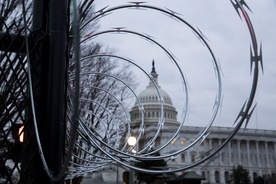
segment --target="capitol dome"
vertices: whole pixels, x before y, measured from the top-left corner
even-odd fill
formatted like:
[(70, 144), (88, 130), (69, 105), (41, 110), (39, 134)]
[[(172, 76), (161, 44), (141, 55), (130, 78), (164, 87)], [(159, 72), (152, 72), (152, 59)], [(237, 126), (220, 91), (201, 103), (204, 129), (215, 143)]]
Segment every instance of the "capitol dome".
[[(146, 89), (141, 92), (138, 96), (139, 99), (141, 103), (145, 104), (146, 103), (160, 103), (160, 98), (163, 99), (164, 103), (168, 104), (173, 105), (172, 102), (171, 98), (168, 94), (168, 93), (163, 90), (158, 84), (158, 83), (157, 79), (158, 75), (155, 70), (154, 61), (153, 61), (151, 74), (152, 78), (152, 80), (150, 80), (149, 84), (146, 88)], [(137, 105), (138, 101), (136, 99), (135, 105)], [(152, 82), (153, 80), (155, 83), (155, 84)]]
[[(165, 118), (165, 122), (169, 124), (178, 124), (177, 119), (177, 112), (174, 107), (171, 98), (168, 93), (163, 90), (158, 84), (158, 75), (155, 70), (154, 60), (152, 63), (152, 70), (150, 74), (152, 78), (149, 82), (149, 84), (138, 96), (138, 98), (144, 110), (144, 115), (146, 122), (146, 124), (152, 124), (157, 123), (160, 118), (161, 112), (161, 102), (163, 102), (163, 117)], [(141, 121), (141, 116), (138, 105), (138, 101), (137, 99), (133, 107), (130, 112), (131, 116), (131, 121), (133, 126), (139, 126), (139, 125)]]

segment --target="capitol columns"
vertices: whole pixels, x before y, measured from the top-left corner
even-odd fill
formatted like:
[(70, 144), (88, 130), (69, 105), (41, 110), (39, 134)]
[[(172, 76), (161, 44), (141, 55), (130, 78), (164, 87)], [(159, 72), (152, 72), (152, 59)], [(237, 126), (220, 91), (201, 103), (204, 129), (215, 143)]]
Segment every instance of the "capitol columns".
[(251, 167), (251, 163), (250, 154), (250, 144), (249, 140), (246, 140), (247, 150), (247, 162), (249, 167)]
[(225, 172), (224, 174), (224, 170), (221, 166), (220, 171), (220, 175), (219, 173), (220, 179), (220, 183), (224, 183), (225, 181), (225, 176), (224, 178)]
[(241, 164), (241, 156), (240, 145), (240, 141), (238, 138), (237, 140), (238, 154), (238, 162), (240, 166)]
[[(222, 157), (224, 157), (224, 154), (220, 149), (219, 153), (220, 157), (219, 155), (219, 164), (222, 165), (223, 163)], [(219, 145), (221, 145), (221, 139), (219, 139)]]
[(266, 163), (266, 167), (269, 168), (269, 163), (268, 159), (269, 161), (268, 148), (268, 142), (267, 141), (263, 142), (265, 143), (265, 152), (266, 158), (265, 159)]
[(212, 148), (212, 138), (210, 138), (209, 141), (209, 148)]
[(256, 145), (257, 155), (257, 167), (260, 167), (261, 166), (260, 162), (260, 158), (259, 147), (259, 143), (260, 142), (256, 141)]
[(229, 157), (228, 155), (229, 161), (229, 165), (232, 166), (232, 161), (231, 148), (231, 143), (232, 145), (231, 139), (228, 143), (228, 153)]
[(215, 172), (214, 168), (211, 168), (210, 171), (210, 183), (216, 183), (215, 178)]

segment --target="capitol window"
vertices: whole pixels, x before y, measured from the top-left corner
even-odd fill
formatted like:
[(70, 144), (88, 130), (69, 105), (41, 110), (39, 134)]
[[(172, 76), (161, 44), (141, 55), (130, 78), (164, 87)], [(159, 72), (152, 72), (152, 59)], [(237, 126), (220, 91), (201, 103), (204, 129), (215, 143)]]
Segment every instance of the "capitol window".
[(181, 161), (184, 162), (185, 162), (185, 154), (181, 154)]
[(191, 156), (191, 162), (195, 162), (195, 155), (193, 153)]
[(205, 172), (203, 170), (201, 173), (202, 177), (206, 178), (205, 177)]

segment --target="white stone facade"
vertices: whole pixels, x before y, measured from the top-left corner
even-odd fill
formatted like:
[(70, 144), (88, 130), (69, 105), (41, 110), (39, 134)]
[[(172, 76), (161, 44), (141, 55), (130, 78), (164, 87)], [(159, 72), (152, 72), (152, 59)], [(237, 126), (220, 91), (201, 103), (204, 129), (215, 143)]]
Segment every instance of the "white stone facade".
[[(276, 177), (276, 131), (269, 130), (241, 129), (229, 143), (225, 145), (214, 160), (207, 165), (206, 162), (191, 169), (195, 171), (206, 178), (202, 183), (217, 183), (224, 184), (228, 183), (233, 166), (241, 165), (248, 170), (252, 182), (254, 177), (263, 176)], [(232, 132), (233, 128), (221, 127), (212, 127), (211, 132), (205, 140), (201, 144), (197, 144), (181, 154), (173, 160), (169, 160), (168, 164), (172, 166), (183, 165), (194, 162), (208, 151), (224, 142), (228, 135)], [(145, 118), (144, 118), (146, 127), (144, 135), (138, 144), (140, 148), (150, 140), (154, 135), (157, 129), (157, 125), (160, 117), (160, 100), (154, 85), (151, 81), (150, 82), (146, 89), (138, 96), (143, 106), (145, 113)], [(177, 112), (173, 106), (170, 96), (158, 86), (164, 100), (164, 110), (165, 126), (155, 144), (156, 148), (168, 141), (173, 132), (179, 124), (177, 121)], [(161, 154), (169, 151), (173, 149), (177, 149), (189, 145), (204, 127), (185, 126), (181, 131), (177, 140), (171, 141), (171, 145), (161, 152)], [(130, 113), (131, 115), (132, 127), (134, 130), (139, 128), (141, 117), (138, 106), (136, 102)], [(153, 69), (151, 74), (157, 84), (157, 78), (158, 76), (153, 65)]]
[[(192, 169), (197, 173), (205, 177), (207, 179), (202, 183), (215, 183), (226, 184), (229, 179), (233, 166), (241, 165), (248, 170), (252, 182), (254, 177), (261, 176), (276, 177), (276, 131), (248, 129), (239, 131), (231, 141), (219, 152), (218, 157), (207, 165), (204, 163)], [(191, 149), (175, 158), (175, 160), (168, 163), (173, 166), (174, 164), (177, 165), (192, 163), (198, 158), (207, 153), (206, 150), (209, 150), (216, 146), (221, 144), (225, 140), (225, 136), (229, 134), (232, 130), (232, 128), (218, 127), (212, 127), (209, 135), (202, 144), (198, 144)], [(178, 140), (173, 143), (175, 147), (179, 148), (186, 145), (184, 144), (189, 144), (202, 128), (203, 127), (184, 127)]]

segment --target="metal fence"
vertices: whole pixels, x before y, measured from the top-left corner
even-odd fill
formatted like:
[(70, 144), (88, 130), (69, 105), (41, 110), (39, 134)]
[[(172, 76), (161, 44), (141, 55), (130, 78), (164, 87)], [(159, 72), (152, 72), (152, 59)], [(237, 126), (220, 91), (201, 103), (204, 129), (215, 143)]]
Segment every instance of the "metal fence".
[[(63, 150), (59, 155), (54, 155), (56, 147), (52, 147), (48, 149), (48, 137), (51, 137), (52, 144), (54, 139), (53, 137), (54, 133), (47, 130), (54, 129), (51, 125), (44, 123), (50, 119), (46, 114), (46, 109), (49, 101), (45, 96), (50, 94), (47, 84), (47, 80), (49, 80), (48, 69), (49, 41), (45, 35), (47, 22), (45, 17), (49, 15), (48, 5), (53, 7), (55, 2), (45, 3), (41, 1), (6, 1), (0, 4), (0, 103), (0, 183), (7, 183), (11, 184), (18, 183), (24, 183), (28, 184), (37, 183), (63, 183), (62, 178), (57, 181), (53, 181), (45, 171), (41, 158), (41, 152), (38, 147), (33, 119), (35, 119), (39, 122), (38, 127), (40, 134), (40, 140), (41, 144), (45, 149), (46, 158), (53, 175), (60, 169), (64, 153), (64, 146), (56, 151)], [(36, 110), (36, 118), (33, 118), (30, 94), (30, 85), (33, 92), (34, 106)], [(32, 84), (31, 86), (28, 74), (29, 67), (30, 65)], [(64, 145), (64, 135), (59, 137)], [(69, 10), (65, 2), (64, 7), (65, 11)], [(57, 12), (60, 6), (53, 11)], [(63, 89), (66, 86), (64, 81)], [(66, 104), (61, 105), (66, 107)], [(69, 29), (67, 27), (62, 29)]]
[(35, 155), (34, 132), (32, 127), (28, 94), (28, 79), (26, 54), (26, 50), (23, 31), (24, 29), (15, 22), (11, 24), (7, 25), (4, 19), (0, 19), (1, 28), (0, 37), (0, 91), (0, 168), (0, 183), (20, 183), (19, 181), (26, 183), (31, 181), (24, 182), (22, 181), (30, 179), (27, 174), (32, 164), (35, 160)]

